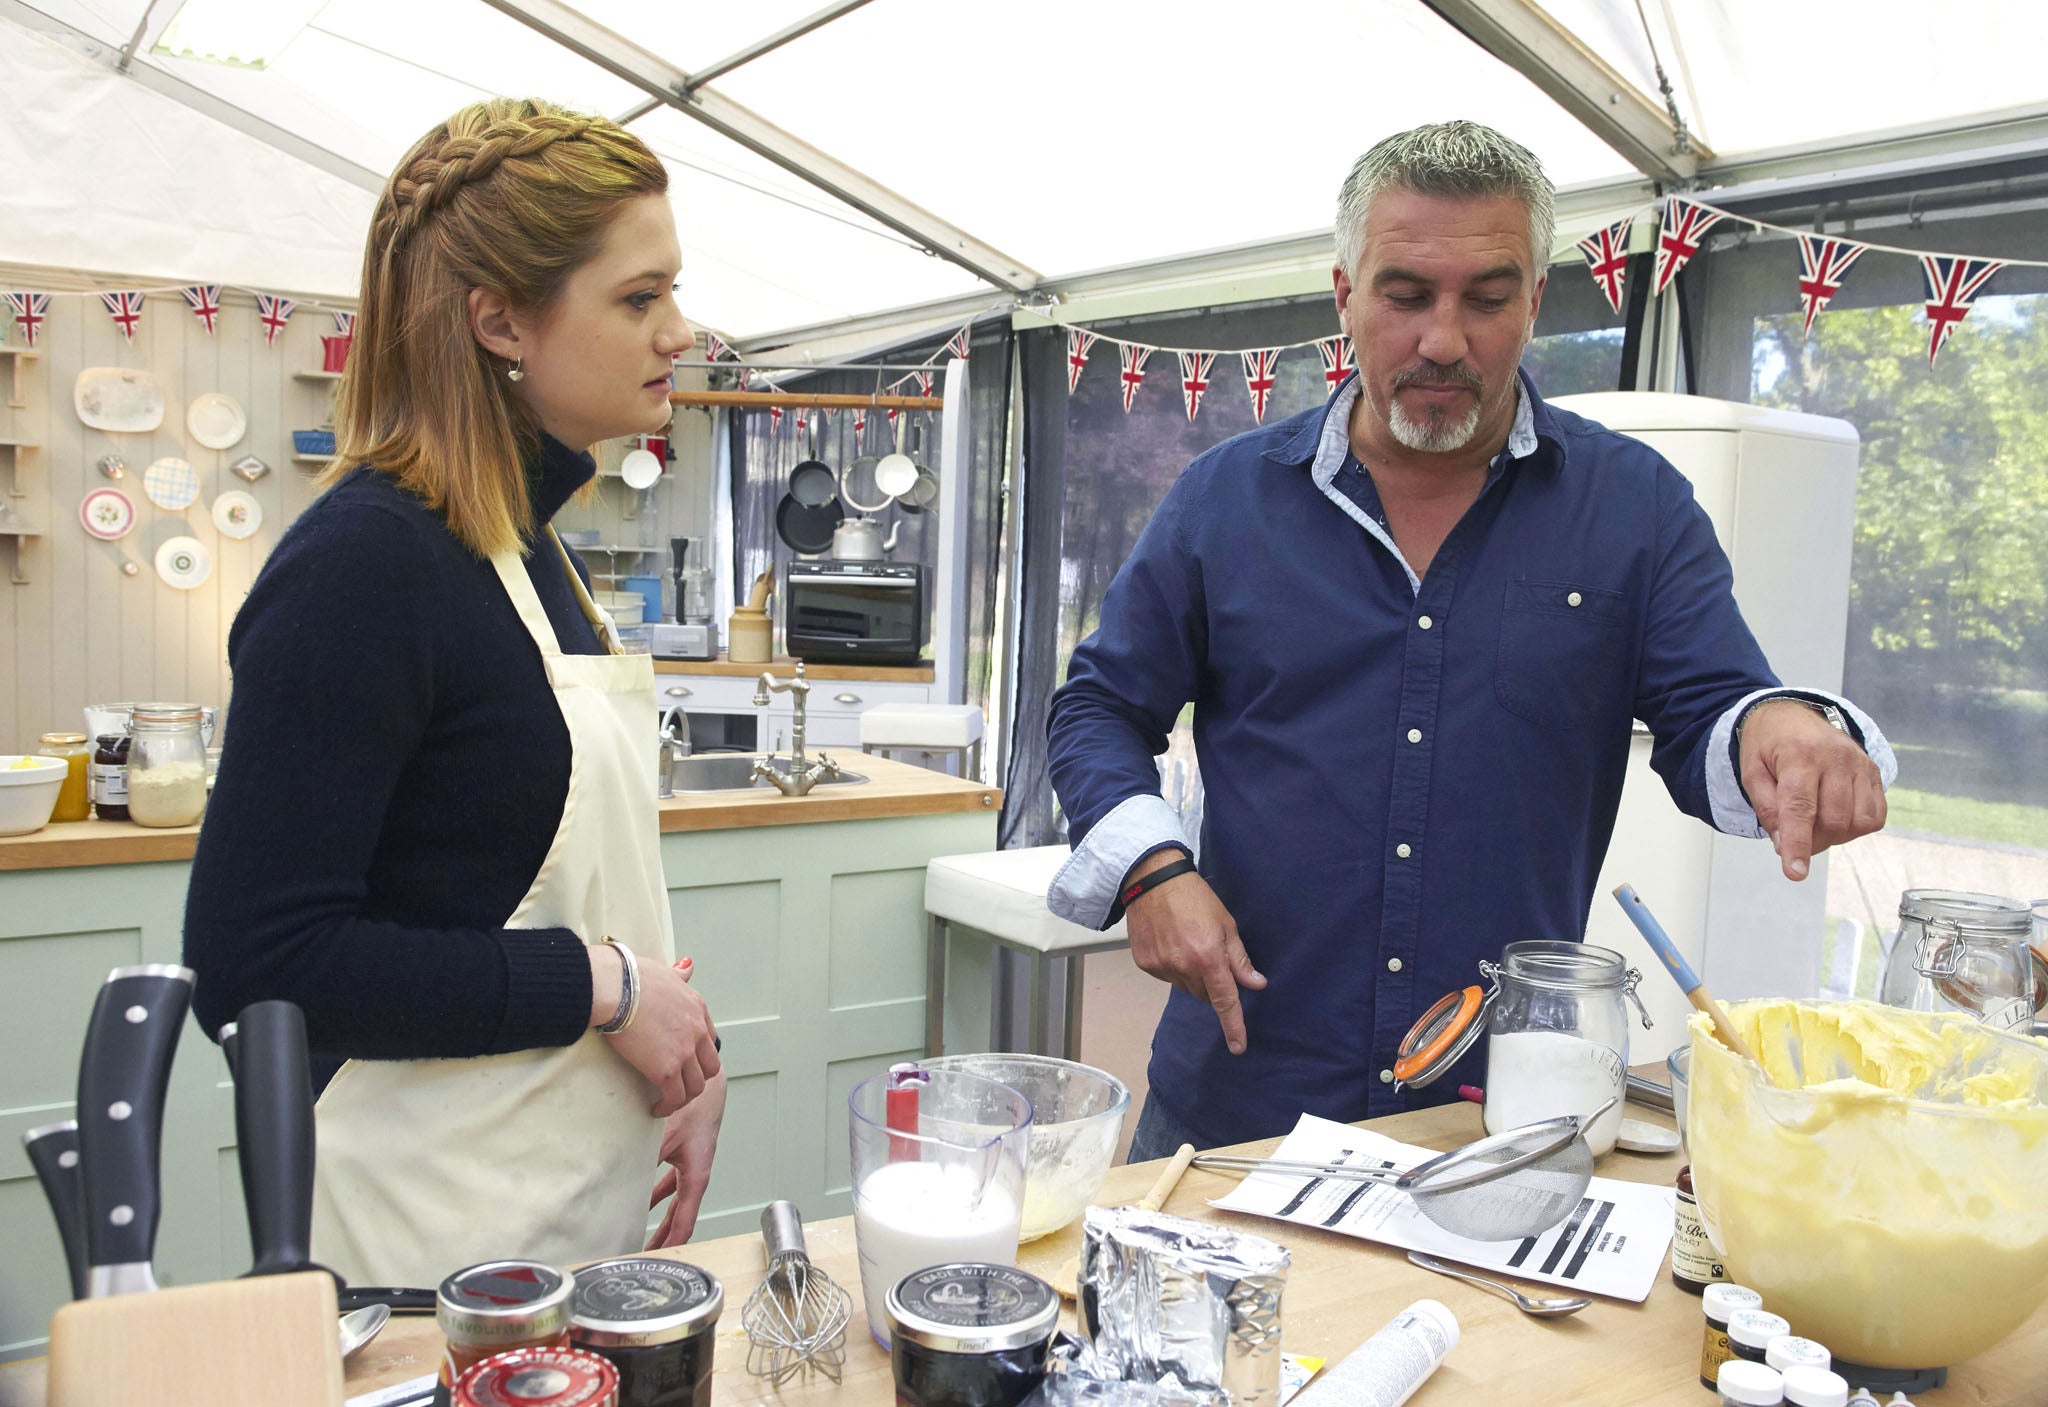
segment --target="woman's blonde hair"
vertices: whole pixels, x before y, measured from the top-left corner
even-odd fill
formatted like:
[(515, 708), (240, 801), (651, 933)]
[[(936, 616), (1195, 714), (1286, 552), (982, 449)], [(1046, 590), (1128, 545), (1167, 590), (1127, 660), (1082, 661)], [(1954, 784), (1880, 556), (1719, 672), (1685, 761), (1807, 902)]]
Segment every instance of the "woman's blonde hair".
[(577, 114), (537, 100), (495, 98), (464, 108), (423, 137), (400, 162), (378, 198), (367, 243), (354, 341), (336, 400), (337, 457), (321, 480), (329, 485), (359, 463), (384, 472), (444, 517), (451, 532), (480, 556), (518, 547), (534, 529), (523, 464), (538, 442), (540, 427), (471, 330), (468, 296), (472, 288), (490, 289), (522, 312), (543, 315), (572, 272), (595, 254), (611, 221), (631, 198), (666, 192), (667, 172), (643, 142), (608, 119)]

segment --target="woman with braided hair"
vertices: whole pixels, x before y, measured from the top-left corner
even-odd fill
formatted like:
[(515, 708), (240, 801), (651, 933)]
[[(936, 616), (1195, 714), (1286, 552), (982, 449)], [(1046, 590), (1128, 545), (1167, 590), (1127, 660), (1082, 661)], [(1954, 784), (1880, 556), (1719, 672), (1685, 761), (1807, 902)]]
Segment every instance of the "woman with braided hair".
[(668, 424), (671, 359), (695, 341), (671, 294), (681, 259), (662, 166), (642, 142), (612, 122), (529, 101), (495, 99), (463, 109), (416, 144), (389, 178), (372, 215), (353, 350), (337, 394), (338, 453), (322, 496), (285, 532), (234, 621), (228, 646), (235, 679), (225, 753), (188, 891), (185, 960), (199, 973), (197, 1014), (214, 1030), (250, 1001), (285, 997), (303, 1008), (320, 1084), (313, 1255), (356, 1282), (431, 1285), (464, 1264), (516, 1255), (558, 1264), (640, 1248), (651, 1201), (675, 1194), (654, 1243), (687, 1240), (703, 1195), (726, 1094), (713, 1023), (675, 952), (651, 775), (656, 728), (651, 658), (625, 654), (549, 520), (596, 472), (589, 445)]

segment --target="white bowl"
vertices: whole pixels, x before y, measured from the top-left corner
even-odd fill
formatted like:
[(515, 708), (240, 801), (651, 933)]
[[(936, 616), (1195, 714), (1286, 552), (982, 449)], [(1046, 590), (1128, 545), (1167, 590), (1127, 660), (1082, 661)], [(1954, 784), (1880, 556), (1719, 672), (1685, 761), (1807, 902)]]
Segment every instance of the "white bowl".
[(49, 822), (68, 769), (68, 760), (35, 756), (28, 759), (34, 766), (15, 768), (24, 755), (0, 753), (0, 835), (20, 835), (37, 831)]

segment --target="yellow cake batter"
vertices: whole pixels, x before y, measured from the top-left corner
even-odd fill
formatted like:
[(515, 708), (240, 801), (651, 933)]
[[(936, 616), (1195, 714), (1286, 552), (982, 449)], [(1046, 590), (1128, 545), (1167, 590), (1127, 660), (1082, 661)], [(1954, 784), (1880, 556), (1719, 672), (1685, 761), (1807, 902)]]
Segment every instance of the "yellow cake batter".
[(1992, 1346), (2028, 1318), (2048, 1293), (2048, 1042), (1996, 1032), (1966, 1016), (1916, 1013), (1865, 1002), (1835, 1003), (1763, 999), (1729, 1005), (1730, 1022), (1758, 1056), (1764, 1076), (1719, 1043), (1706, 1016), (1693, 1016), (1688, 1140), (1701, 1214), (1734, 1279), (1761, 1292), (1766, 1307), (1843, 1359), (1872, 1366), (1920, 1368), (1954, 1365)]

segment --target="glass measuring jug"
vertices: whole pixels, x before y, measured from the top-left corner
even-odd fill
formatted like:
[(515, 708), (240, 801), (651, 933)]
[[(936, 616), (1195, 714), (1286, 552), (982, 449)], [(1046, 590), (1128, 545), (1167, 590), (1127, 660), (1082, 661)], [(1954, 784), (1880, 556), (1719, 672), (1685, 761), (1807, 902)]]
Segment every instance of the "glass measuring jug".
[(1013, 1266), (1019, 1242), (1032, 1111), (1029, 1100), (1012, 1088), (978, 1076), (905, 1064), (855, 1086), (849, 1097), (851, 1162), (856, 1242), (864, 1302), (871, 1335), (885, 1348), (891, 1344), (885, 1297), (906, 1274), (958, 1260)]

